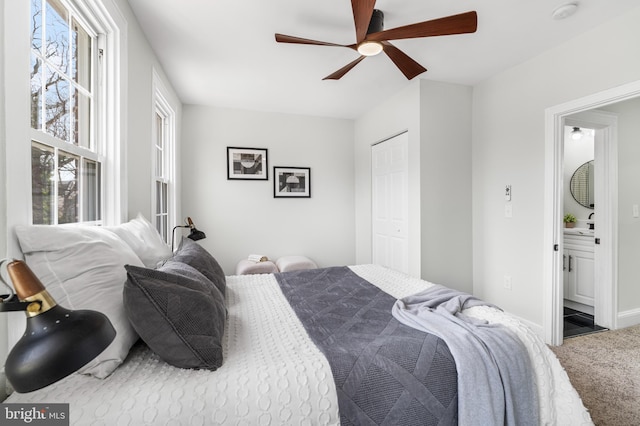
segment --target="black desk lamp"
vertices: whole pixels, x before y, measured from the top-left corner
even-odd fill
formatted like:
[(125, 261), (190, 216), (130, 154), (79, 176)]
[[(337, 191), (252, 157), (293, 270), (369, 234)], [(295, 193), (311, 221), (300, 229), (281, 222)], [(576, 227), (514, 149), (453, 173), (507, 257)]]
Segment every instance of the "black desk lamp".
[[(11, 294), (0, 296), (0, 311), (26, 311), (27, 318), (25, 334), (16, 344), (8, 355), (5, 365), (6, 377), (17, 392), (30, 392), (47, 386), (71, 374), (99, 355), (115, 338), (116, 332), (109, 320), (104, 314), (89, 310), (72, 311), (59, 306), (24, 261), (14, 260), (7, 264), (6, 268), (15, 289), (15, 294), (0, 274), (0, 281), (9, 288)], [(18, 301), (12, 300), (17, 295)], [(0, 266), (7, 260), (2, 260)]]
[(188, 238), (194, 241), (197, 241), (206, 238), (206, 234), (203, 232), (198, 230), (195, 226), (191, 218), (187, 217), (186, 219), (187, 223), (186, 225), (177, 225), (173, 228), (172, 233), (172, 241), (171, 248), (173, 252), (174, 247), (175, 231), (178, 228), (190, 228), (190, 232)]

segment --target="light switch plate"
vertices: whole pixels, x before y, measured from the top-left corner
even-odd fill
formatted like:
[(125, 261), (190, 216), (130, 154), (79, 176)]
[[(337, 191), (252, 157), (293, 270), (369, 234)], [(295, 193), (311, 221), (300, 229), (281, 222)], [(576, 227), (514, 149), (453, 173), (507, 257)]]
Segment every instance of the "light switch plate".
[(634, 204), (632, 208), (633, 217), (636, 218), (640, 217), (639, 206), (636, 204)]
[(512, 195), (511, 189), (511, 185), (506, 185), (505, 190), (505, 200), (507, 201), (511, 201), (511, 193)]
[(507, 218), (511, 218), (512, 216), (512, 206), (509, 202), (508, 204), (505, 204), (504, 211), (505, 217)]

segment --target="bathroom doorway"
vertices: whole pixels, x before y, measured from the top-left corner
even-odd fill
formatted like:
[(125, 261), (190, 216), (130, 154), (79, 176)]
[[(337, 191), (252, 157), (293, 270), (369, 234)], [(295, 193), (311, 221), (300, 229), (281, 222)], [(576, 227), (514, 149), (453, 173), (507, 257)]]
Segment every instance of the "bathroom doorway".
[(595, 178), (595, 185), (607, 185), (608, 189), (602, 201), (598, 200), (595, 204), (596, 231), (594, 237), (594, 254), (597, 259), (595, 270), (597, 284), (594, 291), (594, 313), (597, 323), (607, 328), (617, 329), (621, 318), (626, 322), (636, 321), (635, 310), (629, 309), (628, 318), (618, 311), (618, 224), (617, 127), (608, 124), (606, 114), (600, 114), (595, 110), (640, 96), (640, 81), (629, 84), (546, 109), (545, 165), (545, 183), (544, 284), (544, 324), (545, 342), (554, 345), (560, 345), (563, 339), (564, 299), (563, 265), (564, 235), (563, 173), (564, 137), (564, 126), (589, 127), (588, 123), (595, 123), (596, 138), (601, 137), (606, 143), (595, 143), (595, 150), (602, 149), (600, 153), (603, 166), (599, 169), (603, 179)]
[(611, 293), (615, 286), (615, 278), (611, 274), (616, 263), (615, 252), (617, 234), (613, 231), (617, 222), (617, 215), (614, 211), (617, 197), (617, 115), (607, 112), (594, 109), (564, 116), (563, 161), (563, 173), (561, 177), (563, 220), (569, 215), (575, 217), (574, 228), (567, 228), (567, 222), (559, 237), (562, 255), (562, 283), (563, 337), (609, 328), (613, 322), (610, 318), (614, 302)]
[[(564, 224), (562, 257), (563, 255), (563, 338), (568, 338), (606, 330), (595, 318), (595, 288), (598, 283), (595, 279), (596, 259), (595, 241), (597, 218), (595, 214), (595, 202), (603, 197), (603, 193), (596, 194), (595, 174), (598, 168), (602, 167), (602, 159), (595, 157), (596, 128), (586, 123), (578, 125), (579, 117), (570, 116), (566, 118), (564, 131), (563, 180), (563, 218)], [(596, 188), (606, 190), (602, 185)]]

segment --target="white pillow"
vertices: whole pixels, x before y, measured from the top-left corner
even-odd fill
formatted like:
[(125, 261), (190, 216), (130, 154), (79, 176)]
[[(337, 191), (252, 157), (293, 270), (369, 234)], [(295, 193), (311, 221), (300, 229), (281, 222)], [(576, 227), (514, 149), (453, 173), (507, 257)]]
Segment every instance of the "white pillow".
[(297, 255), (295, 256), (287, 256), (281, 257), (276, 261), (276, 265), (279, 271), (282, 272), (294, 271), (299, 270), (316, 269), (317, 265), (310, 259), (304, 256)]
[(72, 310), (87, 309), (101, 312), (109, 318), (117, 333), (113, 342), (97, 357), (78, 372), (101, 378), (108, 376), (126, 357), (131, 347), (138, 337), (128, 320), (123, 306), (123, 289), (126, 278), (125, 264), (144, 266), (136, 254), (115, 234), (96, 226), (68, 225), (51, 226), (45, 225), (16, 226), (15, 230), (27, 263), (59, 305)]
[(137, 217), (124, 224), (105, 228), (117, 234), (134, 252), (141, 260), (147, 268), (156, 268), (157, 265), (169, 258), (172, 254), (170, 247), (163, 241), (161, 236), (152, 224), (139, 212)]

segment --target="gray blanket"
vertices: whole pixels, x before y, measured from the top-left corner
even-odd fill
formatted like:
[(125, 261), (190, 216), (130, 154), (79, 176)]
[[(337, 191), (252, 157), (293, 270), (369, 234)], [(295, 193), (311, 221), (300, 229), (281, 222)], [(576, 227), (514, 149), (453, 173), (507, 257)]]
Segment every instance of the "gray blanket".
[(274, 274), (285, 296), (303, 324), (310, 337), (327, 358), (333, 374), (337, 390), (341, 425), (456, 425), (458, 412), (457, 379), (455, 363), (444, 341), (435, 336), (404, 325), (392, 317), (391, 310), (396, 300), (345, 267), (321, 269)]
[(538, 425), (539, 421), (538, 400), (529, 357), (525, 347), (517, 336), (505, 327), (497, 324), (492, 325), (461, 314), (462, 310), (469, 307), (488, 304), (470, 295), (436, 285), (424, 291), (397, 301), (393, 308), (393, 316), (403, 323), (420, 330), (435, 334), (445, 341), (454, 357), (458, 373), (459, 411), (459, 424), (466, 425)]

